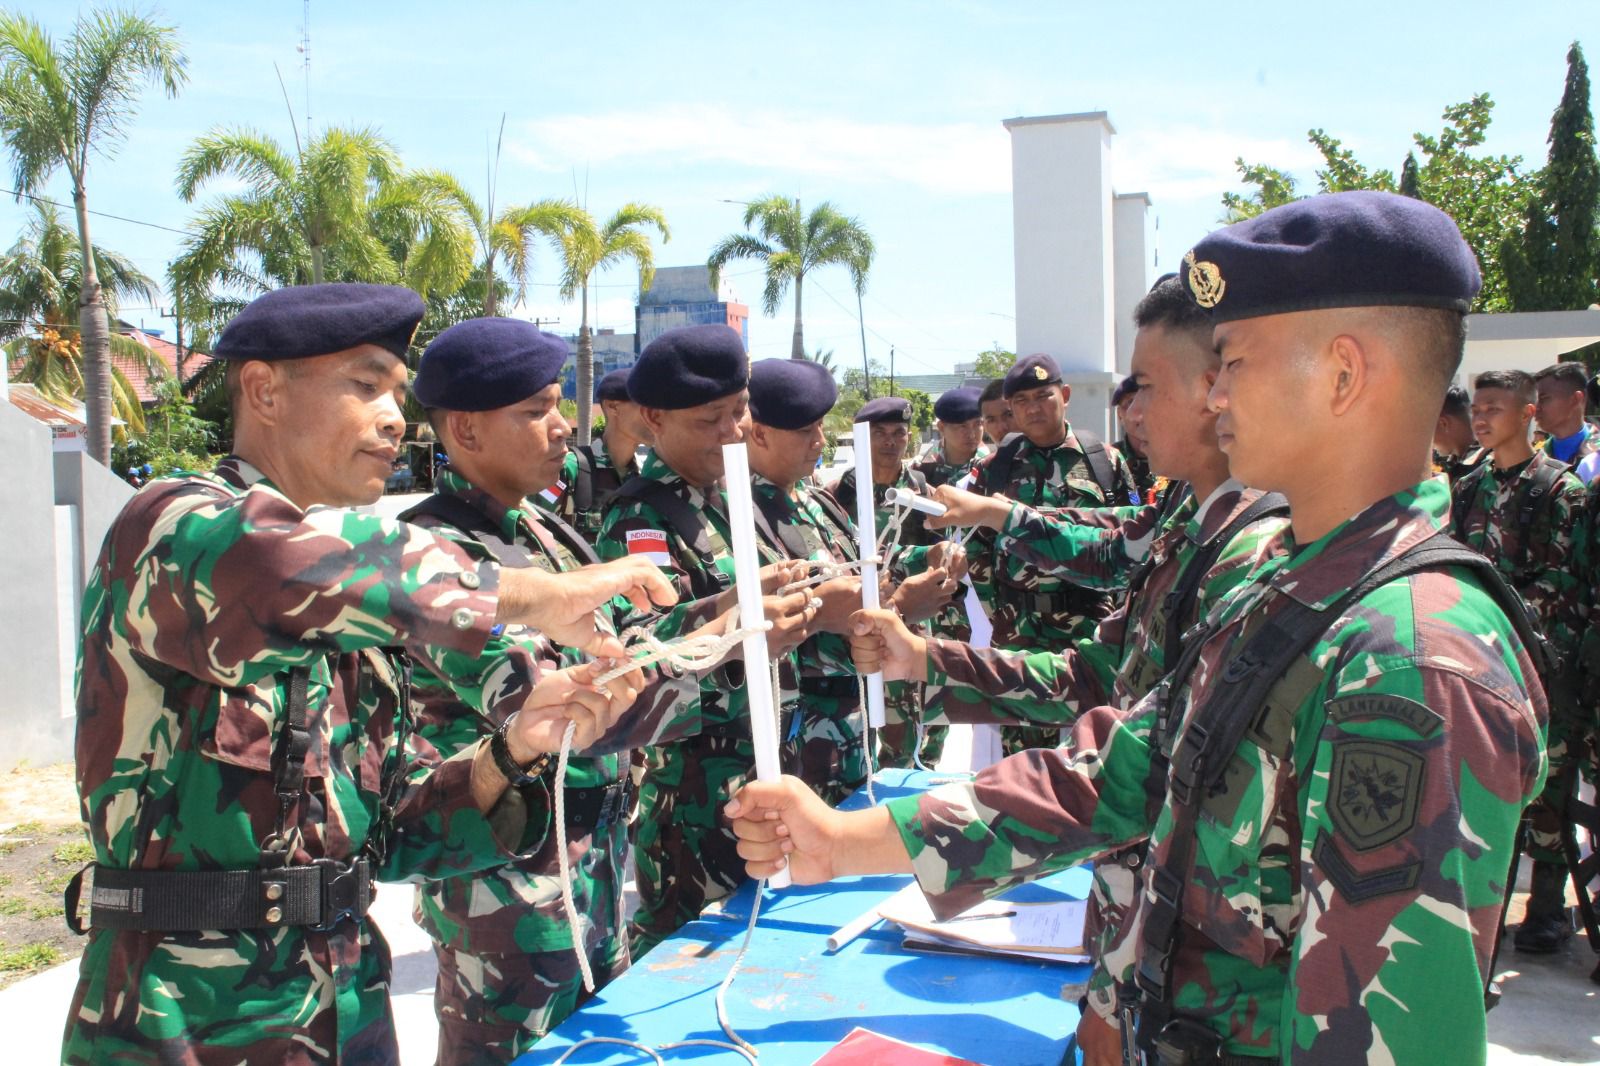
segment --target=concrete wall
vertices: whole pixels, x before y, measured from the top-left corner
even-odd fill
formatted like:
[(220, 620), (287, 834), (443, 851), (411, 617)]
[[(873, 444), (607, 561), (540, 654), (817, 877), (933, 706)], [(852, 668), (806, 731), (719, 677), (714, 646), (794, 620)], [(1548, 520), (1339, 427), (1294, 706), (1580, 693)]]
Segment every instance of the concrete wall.
[(1145, 192), (1116, 194), (1113, 202), (1114, 324), (1115, 371), (1122, 376), (1128, 375), (1136, 329), (1133, 322), (1133, 310), (1151, 285), (1150, 271), (1155, 252), (1150, 224), (1150, 198)]
[(73, 685), (82, 591), (109, 524), (134, 490), (81, 451), (53, 452), (50, 429), (5, 402), (0, 402), (0, 449), (8, 459), (5, 479), (0, 479), (0, 589), (0, 675), (6, 681), (0, 700), (0, 771), (26, 761), (35, 765), (72, 760), (75, 723)]

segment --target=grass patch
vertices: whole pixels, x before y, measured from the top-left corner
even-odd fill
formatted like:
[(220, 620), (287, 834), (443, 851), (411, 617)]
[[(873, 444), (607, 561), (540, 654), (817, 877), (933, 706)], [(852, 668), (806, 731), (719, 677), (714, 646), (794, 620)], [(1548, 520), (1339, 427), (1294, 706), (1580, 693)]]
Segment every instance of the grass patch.
[(58, 962), (62, 959), (61, 953), (50, 944), (28, 944), (15, 950), (0, 950), (0, 971), (10, 972), (40, 969)]
[(94, 857), (93, 846), (84, 840), (71, 843), (63, 844), (54, 849), (52, 857), (56, 862), (65, 864), (78, 865), (92, 861)]
[(71, 870), (43, 879), (42, 887), (53, 893), (58, 894), (64, 892), (68, 884), (77, 874), (77, 870)]
[(64, 906), (58, 902), (36, 902), (28, 905), (26, 912), (30, 918), (37, 920), (46, 920), (64, 916)]
[(23, 837), (38, 835), (44, 832), (44, 825), (38, 821), (28, 821), (17, 825), (8, 831), (7, 835)]
[(0, 897), (0, 916), (14, 916), (22, 914), (28, 911), (29, 905), (26, 901), (14, 896)]

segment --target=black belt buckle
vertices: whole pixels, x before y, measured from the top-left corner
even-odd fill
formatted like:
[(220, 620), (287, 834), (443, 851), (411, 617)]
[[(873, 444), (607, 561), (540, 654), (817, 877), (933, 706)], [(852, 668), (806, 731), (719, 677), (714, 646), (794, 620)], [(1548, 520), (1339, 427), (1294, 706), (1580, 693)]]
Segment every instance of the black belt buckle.
[(595, 826), (595, 833), (626, 817), (631, 786), (631, 778), (626, 777), (606, 788)]
[(1221, 1059), (1222, 1038), (1210, 1027), (1194, 1019), (1179, 1016), (1166, 1023), (1154, 1039), (1151, 1050), (1155, 1062), (1162, 1066), (1203, 1066), (1219, 1063)]
[(360, 859), (348, 864), (320, 857), (312, 862), (320, 870), (321, 923), (308, 926), (316, 932), (328, 932), (344, 919), (364, 917), (368, 903), (370, 876), (367, 860)]

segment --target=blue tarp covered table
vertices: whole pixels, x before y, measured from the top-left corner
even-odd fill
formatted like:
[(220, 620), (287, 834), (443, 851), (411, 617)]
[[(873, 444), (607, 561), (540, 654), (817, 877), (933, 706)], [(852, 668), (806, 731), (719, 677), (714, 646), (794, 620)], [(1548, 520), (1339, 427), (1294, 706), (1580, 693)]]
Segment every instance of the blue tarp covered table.
[[(834, 955), (826, 954), (826, 936), (910, 882), (906, 875), (842, 879), (827, 885), (768, 891), (746, 959), (726, 998), (730, 1022), (756, 1048), (763, 1066), (809, 1065), (856, 1026), (991, 1066), (1058, 1066), (1078, 1021), (1076, 1002), (1089, 968), (1018, 959), (916, 953), (903, 949), (897, 927), (876, 926)], [(574, 1043), (588, 1036), (621, 1037), (654, 1046), (688, 1039), (725, 1039), (717, 1021), (713, 997), (742, 943), (755, 885), (748, 885), (724, 903), (723, 914), (695, 921), (655, 948), (517, 1062), (517, 1066), (552, 1062)], [(1090, 885), (1087, 869), (1077, 869), (1016, 890), (1011, 898), (1044, 900), (1059, 895), (1084, 898)], [(592, 1045), (575, 1052), (568, 1063), (617, 1066), (648, 1061), (642, 1053), (613, 1045)], [(876, 786), (879, 800), (924, 789), (935, 774), (890, 770), (880, 773)], [(666, 1060), (719, 1066), (745, 1063), (738, 1054), (713, 1048), (686, 1048), (664, 1053)], [(865, 797), (858, 794), (848, 806), (865, 806)]]

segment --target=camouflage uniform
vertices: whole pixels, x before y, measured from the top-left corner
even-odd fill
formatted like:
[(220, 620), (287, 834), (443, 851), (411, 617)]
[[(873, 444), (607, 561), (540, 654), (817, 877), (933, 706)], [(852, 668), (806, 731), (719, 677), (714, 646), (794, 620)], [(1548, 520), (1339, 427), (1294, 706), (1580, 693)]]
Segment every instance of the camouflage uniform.
[[(719, 813), (724, 800), (754, 773), (754, 760), (741, 662), (735, 661), (702, 678), (694, 711), (703, 717), (701, 732), (679, 742), (649, 748), (633, 827), (639, 906), (629, 925), (638, 956), (685, 924), (697, 918), (706, 904), (726, 897), (747, 879), (734, 837)], [(690, 485), (651, 451), (634, 481), (658, 484), (687, 504), (702, 522), (706, 538), (703, 554), (685, 541), (662, 513), (644, 499), (627, 495), (627, 485), (610, 502), (595, 550), (605, 561), (638, 553), (654, 559), (672, 580), (682, 600), (650, 625), (661, 640), (680, 636), (711, 618), (710, 597), (733, 587), (734, 570), (724, 492), (720, 487), (707, 492)], [(788, 684), (780, 694), (786, 722), (796, 705), (792, 653), (779, 659)], [(794, 762), (793, 738), (783, 732), (786, 764)], [(762, 551), (762, 563), (777, 561), (774, 552)]]
[[(906, 682), (890, 682), (886, 687), (886, 725), (878, 731), (877, 765), (888, 767), (911, 767), (915, 761), (912, 750), (917, 731), (922, 729), (922, 742), (917, 754), (929, 766), (935, 765), (942, 754), (948, 731), (947, 725), (930, 729), (923, 727), (924, 685)], [(898, 541), (900, 549), (892, 554), (883, 572), (897, 584), (926, 570), (928, 549), (942, 537), (927, 529), (922, 513), (906, 510)], [(909, 473), (909, 467), (904, 463), (893, 486), (873, 484), (874, 521), (880, 544), (899, 509), (885, 503), (889, 487), (916, 492), (923, 491)], [(856, 469), (847, 470), (827, 491), (848, 515), (856, 514)], [(952, 604), (928, 622), (932, 628), (942, 621), (946, 628), (961, 625), (960, 604)]]
[[(439, 967), (434, 1003), (439, 1022), (439, 1066), (509, 1062), (571, 1013), (585, 996), (562, 899), (556, 836), (552, 831), (536, 854), (490, 871), (426, 883), (416, 890), (416, 919), (433, 940)], [(626, 754), (591, 754), (570, 758), (567, 771), (568, 848), (574, 904), (584, 923), (584, 946), (599, 986), (627, 967), (619, 905), (627, 847), (624, 781), (629, 766)], [(555, 574), (583, 566), (582, 552), (528, 506), (510, 510), (448, 469), (436, 486), (441, 496), (462, 502), (505, 543), (527, 554), (527, 564)], [(447, 759), (492, 733), (502, 721), (477, 711), (478, 701), (462, 702), (456, 691), (418, 662), (412, 690), (417, 710), (417, 739), (424, 766)], [(639, 698), (600, 746), (610, 750), (665, 741), (699, 725), (696, 720), (673, 713), (686, 704), (693, 707), (694, 681), (672, 679), (651, 668)], [(582, 656), (523, 626), (499, 630), (485, 648), (487, 658), (517, 647), (550, 669), (577, 664)], [(611, 802), (594, 821), (572, 825), (575, 807), (604, 793)], [(453, 539), (473, 539), (437, 515), (420, 514), (414, 523)], [(550, 807), (546, 782), (525, 786), (543, 806)], [(629, 606), (621, 600), (611, 613), (620, 622)]]
[(980, 443), (971, 459), (963, 463), (955, 463), (948, 460), (941, 440), (933, 445), (931, 450), (911, 464), (912, 468), (922, 475), (928, 485), (935, 487), (947, 484), (956, 484), (970, 473), (974, 465), (987, 457), (991, 450), (984, 444)]
[(1432, 454), (1432, 465), (1434, 473), (1446, 475), (1452, 488), (1465, 476), (1473, 471), (1489, 457), (1489, 453), (1481, 447), (1470, 450), (1459, 457), (1443, 453), (1435, 449)]
[[(376, 649), (402, 642), (490, 715), (521, 705), (538, 673), (525, 655), (480, 656), (494, 624), (498, 567), (412, 527), (372, 515), (322, 508), (302, 511), (243, 460), (229, 456), (210, 474), (182, 474), (155, 480), (129, 502), (110, 529), (85, 594), (77, 692), (77, 775), (83, 816), (99, 865), (142, 870), (250, 870), (264, 865), (268, 838), (285, 839), (290, 865), (368, 856), (382, 879), (448, 876), (497, 865), (540, 844), (550, 816), (510, 790), (486, 818), (471, 793), (472, 748), (409, 780), (405, 776), (404, 666)], [(389, 953), (374, 924), (341, 920), (326, 933), (304, 926), (166, 933), (100, 928), (89, 933), (61, 1056), (68, 1063), (398, 1061), (388, 997)], [(280, 813), (273, 770), (294, 672), (306, 671), (309, 744), (299, 798)]]
[[(1388, 584), (1346, 607), (1293, 672), (1305, 687), (1237, 748), (1226, 788), (1206, 798), (1192, 839), (1195, 862), (1182, 892), (1181, 932), (1171, 961), (1176, 1009), (1226, 1038), (1222, 1052), (1293, 1063), (1412, 1062), (1483, 1063), (1486, 1043), (1483, 986), (1520, 809), (1543, 785), (1545, 704), (1530, 661), (1493, 596), (1456, 570), (1423, 572)], [(936, 914), (948, 916), (997, 891), (1148, 836), (1153, 870), (1174, 850), (1174, 816), (1149, 743), (1164, 685), (1128, 710), (1098, 707), (1078, 717), (1068, 747), (1013, 756), (968, 782), (886, 804)], [(1170, 695), (1179, 745), (1236, 652), (1239, 640), (1294, 602), (1328, 605), (1384, 562), (1442, 527), (1448, 501), (1443, 483), (1428, 481), (1374, 504), (1317, 541), (1268, 561), (1213, 613), (1187, 684)], [(1136, 944), (1156, 900), (1148, 875), (1118, 939)], [(1366, 774), (1381, 763), (1394, 772), (1386, 790)], [(1022, 689), (1030, 683), (1021, 671), (997, 683)]]
[[(859, 677), (851, 660), (848, 637), (820, 631), (802, 643), (798, 651), (801, 719), (799, 727), (800, 777), (830, 805), (835, 805), (861, 787), (868, 775), (865, 750), (866, 718), (861, 703)], [(787, 557), (837, 563), (855, 561), (857, 554), (854, 526), (839, 521), (819, 498), (823, 493), (801, 482), (790, 493), (757, 474), (753, 486), (762, 536), (769, 527), (779, 542), (767, 544)]]
[[(1099, 624), (1093, 636), (1059, 653), (980, 652), (947, 642), (929, 642), (930, 676), (950, 685), (957, 698), (947, 705), (951, 720), (977, 722), (1023, 718), (1049, 725), (1069, 726), (1079, 714), (1103, 703), (1126, 709), (1144, 697), (1170, 668), (1166, 655), (1174, 607), (1168, 600), (1185, 571), (1197, 561), (1201, 547), (1219, 536), (1261, 496), (1230, 481), (1215, 491), (1203, 514), (1191, 494), (1164, 515), (1145, 562), (1131, 579), (1128, 603)], [(1143, 856), (1140, 848), (1096, 862), (1084, 936), (1096, 963), (1089, 982), (1088, 1003), (1111, 1024), (1117, 1024), (1114, 973), (1123, 973), (1133, 962), (1125, 953), (1133, 945), (1122, 943), (1123, 957), (1109, 955), (1136, 893), (1136, 869)], [(1202, 620), (1263, 562), (1283, 552), (1288, 523), (1283, 516), (1261, 517), (1235, 530), (1197, 583), (1190, 622)], [(995, 681), (1024, 677), (1021, 689), (1000, 689)]]
[[(1072, 582), (1043, 573), (1024, 560), (1001, 552), (993, 531), (979, 530), (968, 541), (969, 571), (973, 585), (994, 623), (992, 645), (1003, 648), (1053, 650), (1088, 636), (1113, 607), (1111, 597), (1075, 586)], [(1095, 481), (1079, 440), (1068, 424), (1062, 443), (1045, 449), (1022, 437), (1007, 472), (1001, 469), (1004, 447), (977, 465), (974, 490), (986, 495), (1000, 494), (1036, 508), (1095, 508), (1136, 503), (1140, 500), (1129, 469), (1114, 447), (1104, 449), (1114, 480), (1109, 493)], [(1009, 727), (1002, 731), (1005, 750), (1010, 752), (1029, 747), (1054, 745), (1057, 736), (1048, 729)]]
[[(556, 484), (532, 497), (532, 501), (546, 512), (554, 514), (582, 534), (589, 543), (594, 543), (600, 531), (605, 512), (605, 505), (612, 491), (636, 472), (633, 456), (621, 470), (614, 464), (603, 439), (598, 439), (586, 447), (575, 445), (567, 452)], [(578, 448), (584, 448), (589, 460), (590, 497), (587, 509), (580, 509), (579, 484), (581, 476)]]
[(1125, 435), (1116, 442), (1115, 447), (1125, 463), (1142, 502), (1152, 502), (1158, 479), (1152, 472), (1147, 458), (1139, 454), (1128, 437)]
[(1568, 771), (1568, 744), (1577, 745), (1584, 731), (1570, 666), (1575, 663), (1589, 589), (1581, 579), (1576, 559), (1576, 534), (1584, 511), (1585, 487), (1572, 473), (1561, 474), (1548, 500), (1535, 508), (1525, 545), (1518, 520), (1527, 487), (1540, 469), (1565, 466), (1540, 449), (1527, 462), (1502, 471), (1485, 462), (1477, 473), (1456, 483), (1453, 492), (1454, 536), (1491, 559), (1527, 602), (1537, 624), (1562, 662), (1556, 676), (1547, 678), (1551, 714), (1548, 732), (1550, 775), (1543, 803), (1530, 811), (1529, 853), (1542, 862), (1561, 863), (1559, 815), (1576, 781)]

